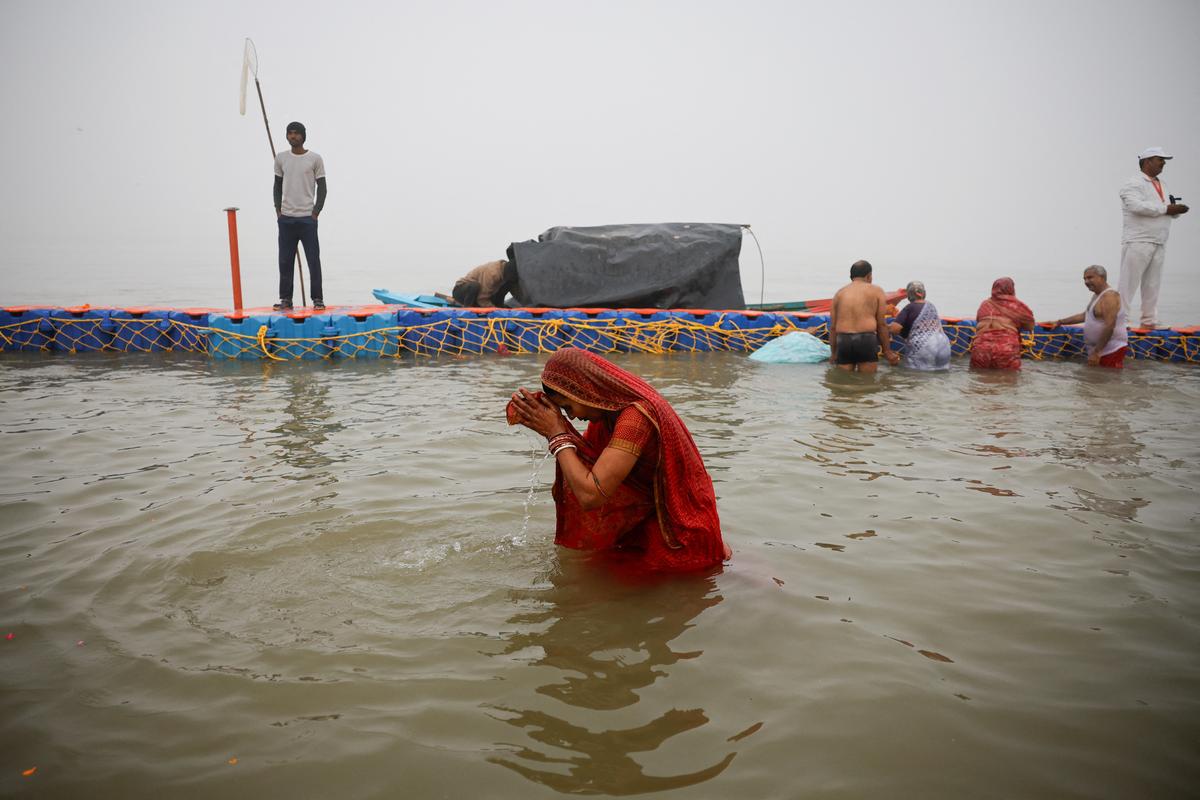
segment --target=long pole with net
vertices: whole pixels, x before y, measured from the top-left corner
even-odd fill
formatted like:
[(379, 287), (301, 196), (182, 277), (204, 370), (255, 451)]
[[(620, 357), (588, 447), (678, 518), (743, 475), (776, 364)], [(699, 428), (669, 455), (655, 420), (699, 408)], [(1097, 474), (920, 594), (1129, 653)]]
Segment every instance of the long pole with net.
[[(252, 73), (268, 138), (272, 161), (273, 163), (276, 155), (258, 74), (258, 61), (256, 49), (251, 39), (245, 38), (244, 55), (241, 76), (240, 104), (239, 108), (240, 114), (244, 116), (246, 112), (246, 99), (248, 78)], [(303, 273), (303, 267), (300, 255), (299, 248), (296, 250), (296, 265), (299, 278), (301, 298), (301, 306), (307, 305)]]

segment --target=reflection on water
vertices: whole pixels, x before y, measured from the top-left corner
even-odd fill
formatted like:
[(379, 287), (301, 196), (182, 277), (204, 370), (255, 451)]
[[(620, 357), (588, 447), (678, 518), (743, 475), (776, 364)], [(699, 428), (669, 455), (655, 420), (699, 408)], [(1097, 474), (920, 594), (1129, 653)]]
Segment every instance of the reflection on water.
[[(549, 576), (550, 587), (512, 593), (515, 603), (537, 605), (537, 609), (516, 614), (509, 622), (528, 630), (507, 635), (502, 655), (529, 654), (529, 666), (554, 669), (554, 680), (537, 687), (536, 692), (572, 707), (599, 711), (613, 711), (638, 704), (643, 689), (671, 677), (672, 668), (686, 659), (702, 670), (702, 651), (674, 649), (671, 643), (696, 623), (700, 613), (722, 601), (714, 576), (695, 575), (669, 579), (624, 575), (608, 560), (567, 556)], [(562, 712), (494, 706), (506, 723), (525, 731), (534, 743), (513, 745), (513, 758), (495, 757), (488, 759), (533, 781), (567, 793), (637, 794), (697, 784), (720, 774), (734, 759), (733, 751), (705, 766), (677, 775), (648, 775), (633, 754), (653, 752), (673, 738), (706, 725), (710, 721), (703, 708), (666, 709), (649, 722), (634, 727), (597, 730), (569, 721), (566, 708)]]
[(296, 479), (310, 479), (334, 461), (323, 451), (322, 446), (343, 427), (340, 423), (329, 421), (332, 413), (329, 403), (330, 385), (328, 381), (313, 381), (309, 377), (287, 372), (283, 377), (284, 419), (269, 431), (277, 435), (272, 444), (277, 456), (297, 470)]
[(1107, 375), (1086, 375), (1084, 379), (1075, 384), (1075, 396), (1070, 399), (1078, 414), (1081, 424), (1076, 427), (1078, 433), (1074, 442), (1065, 446), (1061, 454), (1066, 458), (1105, 466), (1107, 477), (1143, 477), (1148, 473), (1143, 469), (1135, 469), (1140, 462), (1143, 446), (1133, 429), (1133, 421), (1138, 419), (1141, 426), (1154, 423), (1144, 417), (1145, 405), (1138, 398), (1119, 391), (1115, 393)]
[(1118, 520), (1135, 521), (1138, 510), (1149, 505), (1149, 501), (1139, 497), (1123, 498), (1117, 498), (1105, 497), (1082, 488), (1072, 487), (1073, 491), (1078, 499), (1079, 504), (1071, 506), (1051, 506), (1065, 510), (1077, 510), (1088, 511), (1105, 515)]
[(822, 376), (822, 385), (828, 390), (816, 419), (825, 425), (814, 426), (806, 437), (793, 439), (805, 450), (804, 458), (819, 465), (833, 477), (851, 477), (868, 482), (888, 477), (904, 480), (918, 480), (905, 474), (903, 469), (914, 466), (912, 461), (885, 462), (877, 455), (876, 446), (882, 438), (902, 435), (903, 415), (887, 395), (902, 389), (908, 383), (928, 378), (925, 374), (908, 375), (891, 371), (872, 373), (851, 372), (829, 367)]
[(0, 371), (0, 635), (0, 742), (0, 797), (557, 797), (564, 793), (621, 795), (663, 791), (672, 798), (841, 796), (947, 798), (1190, 797), (1199, 783), (1200, 663), (1196, 641), (1200, 465), (1200, 372), (1193, 366), (1134, 363), (1118, 375), (1069, 362), (1027, 362), (1020, 374), (972, 372), (961, 359), (940, 375), (885, 369), (870, 377), (812, 365), (760, 365), (735, 352), (691, 356), (613, 355), (659, 388), (688, 424), (718, 486), (721, 521), (735, 559), (717, 574), (644, 582), (553, 544), (554, 515), (543, 445), (504, 424), (503, 407), (514, 386), (536, 386), (543, 357), (264, 364), (179, 355), (50, 357), (12, 354)]
[(530, 737), (549, 748), (565, 750), (578, 754), (571, 756), (552, 756), (530, 747), (520, 747), (515, 752), (516, 756), (533, 763), (563, 766), (567, 773), (532, 767), (513, 760), (496, 757), (488, 758), (494, 763), (508, 768), (530, 780), (564, 793), (624, 795), (640, 794), (684, 787), (704, 782), (720, 775), (733, 760), (735, 753), (729, 753), (721, 761), (706, 768), (685, 774), (663, 776), (646, 774), (631, 754), (654, 751), (671, 738), (704, 725), (709, 721), (701, 709), (682, 710), (670, 709), (655, 720), (637, 728), (593, 732), (584, 727), (570, 724), (547, 713), (535, 711), (513, 712), (516, 716), (506, 721), (519, 728), (528, 728)]
[(1054, 456), (1081, 469), (1083, 481), (1072, 481), (1068, 489), (1075, 496), (1075, 502), (1065, 505), (1056, 504), (1051, 507), (1065, 511), (1082, 511), (1103, 515), (1118, 521), (1136, 522), (1138, 511), (1150, 504), (1148, 499), (1126, 491), (1130, 482), (1150, 477), (1152, 472), (1144, 466), (1143, 445), (1134, 425), (1145, 426), (1154, 422), (1145, 418), (1145, 401), (1136, 394), (1124, 391), (1120, 373), (1110, 370), (1087, 370), (1069, 387), (1066, 398), (1076, 412), (1078, 424), (1073, 427), (1073, 436), (1049, 449)]

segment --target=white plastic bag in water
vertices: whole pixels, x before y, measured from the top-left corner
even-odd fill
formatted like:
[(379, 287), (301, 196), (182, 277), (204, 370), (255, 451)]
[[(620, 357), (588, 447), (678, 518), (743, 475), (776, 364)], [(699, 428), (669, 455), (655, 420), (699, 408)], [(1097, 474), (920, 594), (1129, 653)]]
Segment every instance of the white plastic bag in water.
[(751, 354), (748, 358), (765, 363), (816, 363), (829, 359), (832, 349), (817, 337), (805, 331), (792, 331), (769, 342)]

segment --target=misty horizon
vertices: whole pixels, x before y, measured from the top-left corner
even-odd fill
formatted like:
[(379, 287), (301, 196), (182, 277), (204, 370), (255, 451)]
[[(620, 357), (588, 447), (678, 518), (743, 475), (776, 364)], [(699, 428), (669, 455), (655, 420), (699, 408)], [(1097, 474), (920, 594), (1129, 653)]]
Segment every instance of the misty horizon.
[[(534, 2), (323, 6), (299, 2), (285, 16), (267, 5), (37, 4), (8, 2), (3, 33), (4, 99), (10, 114), (3, 159), (10, 183), (0, 220), (5, 249), (0, 303), (230, 305), (224, 207), (237, 205), (245, 304), (265, 305), (276, 299), (275, 236), (270, 151), (252, 85), (244, 117), (237, 110), (244, 38), (254, 39), (276, 151), (288, 121), (301, 120), (328, 169), (329, 197), (320, 221), (327, 303), (368, 304), (373, 287), (416, 293), (445, 292), (466, 270), (551, 227), (673, 221), (751, 223), (765, 253), (765, 288), (753, 239), (742, 244), (742, 279), (747, 302), (827, 297), (846, 281), (850, 262), (866, 257), (885, 289), (922, 279), (944, 314), (970, 315), (998, 276), (1009, 274), (1042, 320), (1080, 311), (1088, 298), (1079, 276), (1087, 264), (1105, 264), (1114, 285), (1119, 271), (1121, 216), (1118, 188), (1137, 168), (1136, 153), (1155, 144), (1174, 152), (1162, 177), (1171, 192), (1193, 202), (1200, 182), (1200, 153), (1185, 149), (1196, 139), (1199, 5), (1178, 1), (1139, 5), (1138, 17), (1152, 20), (1163, 79), (1147, 84), (1143, 40), (1127, 6), (1109, 2), (750, 4), (615, 3), (600, 7)], [(1162, 316), (1172, 324), (1195, 323), (1200, 220), (1194, 212), (1173, 222), (1163, 287)]]

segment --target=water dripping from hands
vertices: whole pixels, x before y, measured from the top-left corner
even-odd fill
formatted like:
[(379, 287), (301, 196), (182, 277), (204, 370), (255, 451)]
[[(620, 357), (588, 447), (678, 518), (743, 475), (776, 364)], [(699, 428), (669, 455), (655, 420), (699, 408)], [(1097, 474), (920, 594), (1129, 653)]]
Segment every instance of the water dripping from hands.
[[(514, 540), (514, 544), (520, 546), (524, 544), (535, 501), (536, 491), (539, 485), (538, 476), (542, 467), (551, 456), (550, 452), (542, 446), (540, 442), (535, 442), (530, 454), (533, 468), (529, 483), (529, 488), (525, 500), (524, 517), (521, 531)], [(539, 451), (542, 455), (539, 461)]]

